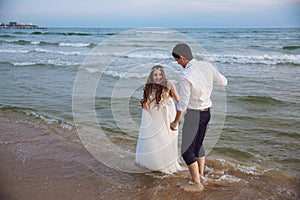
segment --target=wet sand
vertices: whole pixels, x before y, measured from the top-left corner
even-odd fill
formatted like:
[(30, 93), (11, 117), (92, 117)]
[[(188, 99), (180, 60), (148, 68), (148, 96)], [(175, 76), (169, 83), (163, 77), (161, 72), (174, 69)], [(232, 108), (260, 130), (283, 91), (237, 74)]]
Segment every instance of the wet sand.
[(87, 151), (81, 144), (75, 130), (65, 130), (56, 125), (48, 125), (38, 119), (18, 113), (6, 112), (1, 112), (0, 121), (1, 142), (0, 149), (0, 158), (1, 166), (0, 170), (1, 184), (1, 199), (104, 199), (108, 197), (115, 199), (123, 197), (132, 198), (140, 193), (140, 186), (146, 186), (149, 178), (137, 175), (124, 174), (109, 168), (103, 165), (87, 152)]
[[(299, 193), (295, 193), (299, 184), (299, 179), (293, 179), (285, 177), (285, 181), (278, 185), (281, 174), (277, 177), (277, 174), (267, 174), (277, 172), (269, 172), (259, 176), (251, 176), (238, 173), (233, 169), (228, 169), (227, 172), (242, 179), (240, 182), (232, 183), (221, 182), (214, 179), (207, 184), (204, 191), (197, 193), (186, 192), (176, 185), (179, 183), (187, 180), (188, 172), (184, 172), (170, 176), (165, 176), (160, 173), (132, 174), (118, 171), (110, 168), (104, 165), (92, 156), (83, 146), (79, 138), (75, 129), (69, 130), (55, 124), (47, 124), (43, 121), (35, 117), (8, 110), (0, 110), (0, 199), (97, 199), (192, 199), (252, 199), (259, 198), (266, 199), (270, 198), (277, 199), (290, 199), (290, 197), (297, 199)], [(120, 138), (116, 138), (111, 140), (118, 144), (128, 146), (134, 149), (135, 145), (133, 141), (126, 141)], [(273, 188), (277, 187), (287, 188), (286, 191), (282, 188), (282, 194), (275, 194)], [(213, 162), (208, 160), (208, 165), (218, 169)], [(274, 177), (273, 181), (270, 177)]]

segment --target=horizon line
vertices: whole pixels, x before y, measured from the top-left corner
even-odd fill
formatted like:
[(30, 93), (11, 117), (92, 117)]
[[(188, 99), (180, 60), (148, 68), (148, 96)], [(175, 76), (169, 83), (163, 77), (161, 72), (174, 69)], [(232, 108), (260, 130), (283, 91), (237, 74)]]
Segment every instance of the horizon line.
[(155, 26), (137, 26), (133, 27), (111, 26), (113, 27), (106, 26), (108, 27), (102, 26), (44, 26), (42, 27), (51, 28), (114, 28), (119, 29), (117, 28), (124, 29), (129, 29), (148, 28), (157, 28), (176, 29), (216, 29), (220, 28), (227, 29), (232, 29), (236, 28), (241, 29), (246, 28), (244, 29), (251, 28), (291, 28), (300, 28), (300, 26), (225, 26), (199, 27), (173, 27)]

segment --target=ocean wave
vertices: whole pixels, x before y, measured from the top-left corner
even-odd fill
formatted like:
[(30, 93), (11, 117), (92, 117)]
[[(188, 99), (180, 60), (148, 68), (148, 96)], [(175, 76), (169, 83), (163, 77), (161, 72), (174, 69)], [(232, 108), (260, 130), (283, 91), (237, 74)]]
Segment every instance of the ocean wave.
[(60, 119), (54, 118), (49, 116), (45, 114), (40, 114), (34, 111), (29, 111), (31, 112), (26, 111), (25, 113), (28, 115), (33, 116), (40, 119), (48, 124), (60, 124), (61, 127), (68, 130), (71, 130), (75, 128), (75, 126), (71, 124), (69, 124)]
[(224, 148), (219, 148), (215, 147), (214, 150), (214, 151), (219, 152), (223, 154), (225, 154), (233, 158), (237, 157), (245, 159), (255, 158), (254, 157), (251, 153), (237, 149), (222, 147)]
[[(300, 66), (300, 55), (290, 55), (286, 54), (280, 55), (246, 55), (224, 54), (196, 54), (197, 57), (202, 59), (203, 58), (211, 62), (222, 63), (234, 65), (243, 65), (250, 64), (278, 66), (285, 65)], [(20, 45), (37, 45), (41, 47), (29, 50), (10, 48), (0, 49), (0, 53), (47, 53), (51, 54), (74, 55), (79, 55), (84, 56), (93, 55), (97, 55), (97, 51), (91, 52), (87, 52), (82, 48), (93, 48), (98, 44), (90, 43), (70, 43), (66, 42), (54, 43), (42, 41), (37, 41), (20, 40), (11, 42)], [(147, 50), (137, 50), (128, 54), (123, 55), (119, 55), (111, 53), (105, 54), (99, 54), (99, 56), (103, 55), (106, 56), (119, 57), (133, 59), (172, 59), (171, 54), (168, 52), (152, 49)], [(47, 45), (51, 46), (66, 47), (74, 47), (72, 51), (67, 51), (62, 48), (58, 50), (51, 50), (47, 48)]]
[(79, 32), (48, 32), (36, 31), (28, 34), (39, 35), (53, 35), (70, 36), (98, 36), (96, 35), (101, 36), (110, 36), (118, 34), (115, 32), (109, 32), (105, 33), (97, 32), (93, 33)]
[(142, 73), (125, 72), (123, 72), (115, 70), (106, 70), (103, 72), (103, 70), (99, 68), (95, 67), (85, 67), (85, 70), (91, 74), (104, 73), (106, 75), (110, 76), (114, 78), (121, 79), (141, 78), (146, 78), (148, 75), (148, 73), (140, 74)]
[(15, 31), (11, 33), (14, 34), (18, 34), (16, 35), (27, 34), (31, 32), (19, 31)]
[(26, 45), (31, 44), (31, 41), (25, 40), (18, 40), (16, 41), (5, 41), (5, 43), (10, 43), (20, 45)]
[[(218, 171), (219, 173), (224, 174), (229, 173), (236, 176), (241, 177), (241, 175), (260, 176), (264, 176), (271, 173), (275, 173), (284, 177), (287, 176), (276, 169), (272, 168), (266, 169), (259, 165), (255, 164), (244, 163), (239, 161), (224, 159), (216, 158), (214, 159), (208, 159), (207, 161), (207, 165), (208, 169), (206, 170), (209, 173), (213, 171), (214, 172)], [(298, 163), (298, 159), (296, 159), (297, 161)], [(238, 156), (234, 157), (237, 158)]]
[(250, 104), (248, 103), (255, 104), (270, 106), (281, 106), (286, 105), (291, 102), (287, 102), (270, 97), (266, 96), (243, 96), (239, 97), (235, 97), (231, 99), (237, 102), (240, 102)]
[(88, 53), (86, 53), (78, 51), (62, 51), (50, 50), (41, 48), (37, 48), (33, 50), (29, 50), (13, 49), (0, 49), (0, 53), (13, 53), (20, 54), (37, 53), (45, 53), (54, 54), (71, 55), (88, 55)]
[(264, 170), (260, 169), (257, 165), (250, 165), (245, 163), (241, 163), (236, 161), (230, 160), (220, 159), (216, 158), (218, 159), (207, 159), (206, 164), (207, 164), (206, 169), (207, 172), (205, 176), (207, 177), (211, 177), (213, 175), (214, 178), (220, 181), (234, 182), (238, 182), (242, 180), (240, 177), (251, 176), (257, 176), (262, 175), (264, 174)]
[(295, 50), (300, 49), (300, 46), (283, 46), (282, 49), (289, 50)]
[(97, 68), (87, 67), (84, 69), (91, 74), (98, 73), (102, 72), (103, 70)]
[(88, 43), (68, 43), (62, 42), (57, 45), (59, 46), (74, 47), (92, 47), (96, 46), (96, 44)]
[(2, 35), (0, 35), (0, 38), (15, 38), (15, 36), (6, 34)]
[(71, 55), (86, 55), (82, 52), (78, 51), (61, 51), (51, 50), (39, 48), (37, 48), (29, 52), (40, 53), (45, 53), (56, 54)]
[(28, 45), (33, 44), (32, 41), (26, 40), (0, 40), (0, 43), (3, 44), (8, 44), (23, 45)]
[[(77, 50), (79, 51), (68, 51), (56, 50), (52, 50), (45, 48), (39, 47), (41, 48), (30, 49), (32, 50), (12, 49), (0, 49), (0, 53), (14, 53), (18, 54), (37, 53), (60, 54), (65, 55), (70, 55), (89, 56), (87, 55), (96, 56), (107, 56), (124, 58), (135, 59), (153, 59), (151, 58), (160, 59), (169, 59), (171, 58), (171, 54), (167, 52), (162, 52), (155, 50), (150, 50), (146, 51), (144, 50), (140, 51), (136, 51), (125, 55), (116, 53), (110, 53), (104, 54), (106, 53), (89, 52), (84, 52), (79, 49)], [(59, 43), (56, 45), (62, 46), (66, 46), (81, 47), (85, 46), (88, 47), (92, 47), (96, 45), (97, 44), (83, 43)], [(46, 43), (40, 43), (41, 47), (42, 46)], [(54, 43), (50, 43), (51, 45), (56, 44)]]
[(262, 55), (247, 55), (227, 54), (197, 54), (198, 56), (206, 58), (210, 61), (213, 62), (217, 62), (231, 64), (252, 64), (273, 65), (286, 65), (284, 64), (293, 65), (300, 65), (300, 55), (290, 55), (286, 54), (280, 55), (270, 55), (266, 54)]
[(81, 32), (46, 32), (36, 31), (29, 34), (38, 35), (57, 35), (72, 36), (87, 36), (92, 35), (92, 34)]
[(57, 46), (60, 44), (58, 43), (52, 42), (38, 41), (32, 41), (31, 44), (43, 46)]
[(87, 47), (92, 48), (96, 46), (98, 44), (90, 43), (76, 43), (60, 42), (56, 42), (38, 41), (22, 40), (10, 41), (4, 40), (0, 40), (0, 44), (7, 44), (24, 45), (31, 45), (48, 46), (57, 46), (74, 47)]
[(167, 59), (171, 58), (171, 54), (168, 52), (161, 51), (157, 50), (149, 50), (147, 51), (144, 50), (140, 51), (136, 51), (128, 54), (123, 57), (132, 58), (152, 58), (163, 59)]
[(34, 66), (37, 65), (35, 66), (39, 65), (39, 63), (29, 62), (11, 62), (13, 63), (9, 63), (15, 66)]
[(148, 50), (139, 50), (129, 53), (125, 54), (117, 53), (97, 53), (97, 51), (93, 52), (92, 52), (88, 55), (95, 56), (114, 57), (133, 59), (154, 59), (152, 58), (159, 59), (168, 59), (172, 58), (170, 53), (158, 50), (154, 50), (150, 49)]
[(177, 34), (177, 31), (171, 30), (165, 30), (158, 28), (154, 28), (152, 29), (140, 29), (132, 32), (132, 33), (145, 34), (159, 34), (157, 35), (166, 34)]
[(86, 31), (81, 32), (75, 31), (62, 31), (56, 30), (58, 31), (49, 30), (45, 30), (43, 31), (16, 31), (12, 32), (9, 34), (0, 35), (1, 38), (1, 36), (16, 37), (12, 35), (47, 35), (66, 36), (110, 36), (115, 35), (119, 32), (111, 31), (107, 31), (101, 32), (101, 30), (93, 30), (85, 32)]
[(24, 54), (31, 52), (30, 50), (25, 50), (17, 49), (19, 50), (13, 49), (0, 49), (0, 53), (15, 53), (19, 54), (22, 53), (20, 54), (26, 53)]
[(115, 78), (125, 79), (140, 78), (146, 78), (148, 75), (148, 73), (140, 74), (140, 73), (124, 72), (119, 72), (112, 70), (107, 70), (103, 73), (110, 76), (111, 76)]
[(43, 62), (0, 62), (0, 64), (7, 65), (9, 65), (19, 67), (58, 67), (69, 66), (73, 66), (75, 67), (80, 65), (82, 63), (71, 62), (67, 61), (55, 60), (47, 60)]

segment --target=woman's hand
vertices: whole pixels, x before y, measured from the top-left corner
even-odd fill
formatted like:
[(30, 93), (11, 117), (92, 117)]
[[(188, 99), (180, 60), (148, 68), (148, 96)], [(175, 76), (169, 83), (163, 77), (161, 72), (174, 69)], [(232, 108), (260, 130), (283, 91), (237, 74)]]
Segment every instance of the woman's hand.
[(150, 113), (150, 104), (147, 102), (143, 104), (143, 108)]

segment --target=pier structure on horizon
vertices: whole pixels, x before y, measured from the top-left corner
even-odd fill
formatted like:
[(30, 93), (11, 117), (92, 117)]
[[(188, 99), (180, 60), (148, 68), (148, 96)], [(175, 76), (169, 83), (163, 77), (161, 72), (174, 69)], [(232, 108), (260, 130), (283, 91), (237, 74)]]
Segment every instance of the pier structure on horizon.
[(40, 27), (36, 25), (34, 25), (31, 23), (27, 24), (25, 23), (21, 23), (13, 21), (12, 21), (8, 23), (0, 23), (0, 28), (9, 29), (48, 29), (45, 27)]

